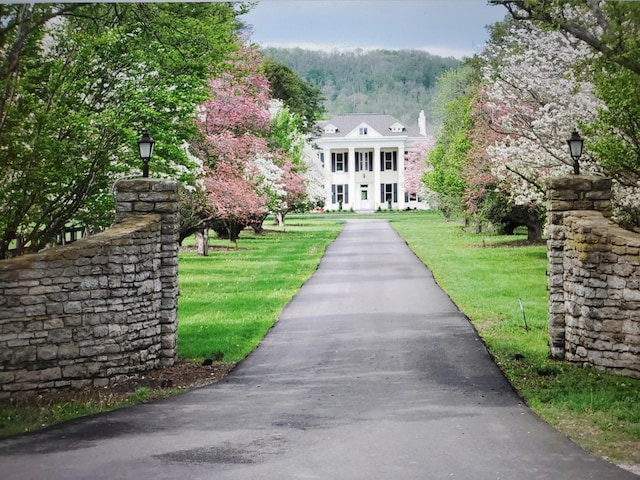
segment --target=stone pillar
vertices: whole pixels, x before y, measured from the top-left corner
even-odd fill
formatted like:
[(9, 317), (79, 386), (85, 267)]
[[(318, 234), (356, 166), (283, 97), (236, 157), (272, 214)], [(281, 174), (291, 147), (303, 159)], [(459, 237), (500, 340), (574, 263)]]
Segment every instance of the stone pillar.
[(577, 210), (591, 210), (600, 211), (606, 217), (611, 217), (612, 213), (611, 196), (611, 179), (596, 176), (576, 175), (563, 177), (552, 178), (548, 181), (547, 200), (548, 291), (549, 299), (548, 321), (550, 353), (552, 357), (560, 359), (565, 358), (565, 330), (566, 312), (564, 279), (565, 281), (565, 236), (564, 219), (566, 212)]
[(162, 347), (160, 355), (163, 365), (172, 365), (177, 357), (177, 312), (179, 291), (178, 286), (178, 255), (179, 223), (178, 192), (179, 181), (146, 178), (119, 179), (114, 185), (113, 189), (115, 197), (116, 224), (131, 216), (151, 213), (160, 215), (162, 224), (161, 235), (160, 261), (162, 292), (161, 309), (158, 313), (161, 318), (161, 325)]

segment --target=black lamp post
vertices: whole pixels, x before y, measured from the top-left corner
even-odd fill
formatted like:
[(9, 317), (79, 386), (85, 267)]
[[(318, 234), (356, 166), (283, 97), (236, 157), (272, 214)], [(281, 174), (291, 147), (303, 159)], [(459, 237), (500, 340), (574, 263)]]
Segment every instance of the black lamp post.
[(584, 140), (574, 128), (574, 130), (571, 135), (571, 137), (567, 139), (567, 143), (569, 146), (571, 156), (573, 159), (573, 164), (574, 174), (579, 175), (579, 160), (582, 154)]
[(156, 141), (151, 137), (147, 131), (145, 131), (140, 139), (137, 141), (139, 152), (140, 157), (143, 163), (143, 177), (145, 178), (149, 176), (149, 161), (152, 155), (154, 146)]

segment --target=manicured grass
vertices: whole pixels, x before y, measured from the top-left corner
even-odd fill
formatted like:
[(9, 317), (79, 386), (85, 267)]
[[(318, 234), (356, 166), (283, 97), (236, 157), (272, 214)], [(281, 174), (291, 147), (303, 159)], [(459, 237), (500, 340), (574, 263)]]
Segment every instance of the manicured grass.
[[(548, 358), (547, 339), (546, 245), (526, 246), (525, 236), (501, 236), (467, 233), (459, 223), (447, 222), (436, 212), (410, 212), (406, 214), (388, 215), (391, 224), (432, 271), (437, 281), (471, 320), (483, 338), (491, 354), (525, 401), (544, 419), (561, 430), (582, 446), (617, 463), (640, 463), (640, 381), (606, 374)], [(520, 299), (523, 305), (529, 330), (525, 329)]]
[(180, 358), (200, 361), (207, 358), (217, 358), (229, 362), (240, 360), (253, 350), (276, 320), (284, 307), (315, 270), (327, 246), (337, 235), (342, 227), (342, 221), (329, 219), (310, 221), (292, 218), (284, 230), (264, 224), (268, 230), (262, 235), (257, 236), (247, 231), (243, 232), (236, 248), (227, 240), (210, 240), (211, 249), (207, 257), (198, 256), (195, 251), (181, 252), (179, 265), (180, 299), (178, 314), (179, 318), (178, 345)]

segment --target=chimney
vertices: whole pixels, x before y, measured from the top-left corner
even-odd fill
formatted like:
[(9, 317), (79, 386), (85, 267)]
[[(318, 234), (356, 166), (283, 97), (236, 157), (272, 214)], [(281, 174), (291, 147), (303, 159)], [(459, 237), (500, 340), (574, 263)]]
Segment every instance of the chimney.
[(419, 130), (421, 135), (425, 136), (427, 135), (426, 126), (426, 120), (423, 109), (422, 111), (421, 109), (418, 120), (418, 124)]

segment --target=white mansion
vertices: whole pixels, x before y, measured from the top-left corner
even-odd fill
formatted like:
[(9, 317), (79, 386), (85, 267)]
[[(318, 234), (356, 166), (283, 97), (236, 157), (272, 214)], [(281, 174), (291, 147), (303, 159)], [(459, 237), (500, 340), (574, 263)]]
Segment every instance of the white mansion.
[(318, 122), (322, 134), (315, 142), (319, 150), (318, 155), (321, 163), (327, 174), (328, 181), (325, 190), (325, 210), (339, 210), (370, 211), (380, 209), (424, 208), (417, 198), (406, 193), (404, 187), (405, 154), (415, 148), (416, 144), (426, 138), (426, 123), (424, 113), (420, 112), (418, 128), (406, 126), (390, 115), (382, 114), (349, 114), (336, 116), (326, 121)]

